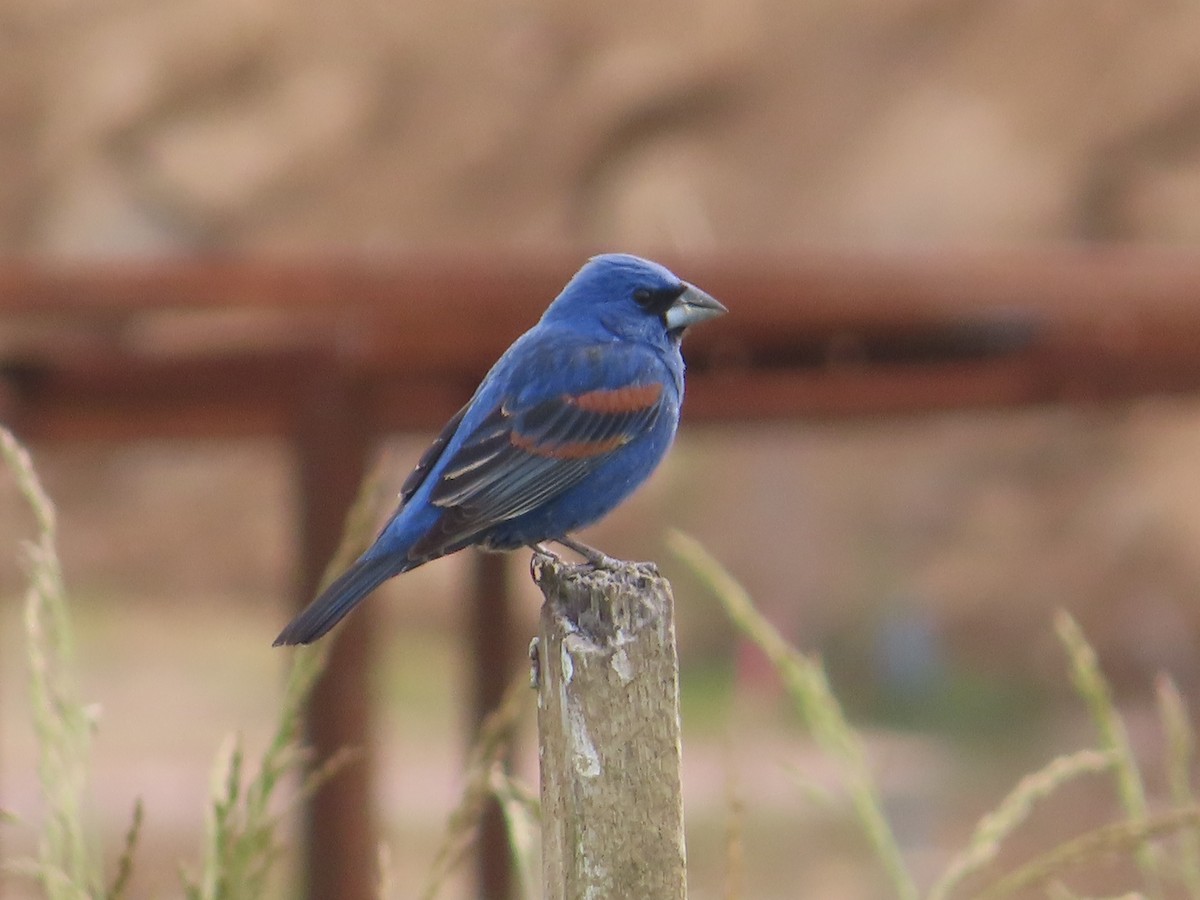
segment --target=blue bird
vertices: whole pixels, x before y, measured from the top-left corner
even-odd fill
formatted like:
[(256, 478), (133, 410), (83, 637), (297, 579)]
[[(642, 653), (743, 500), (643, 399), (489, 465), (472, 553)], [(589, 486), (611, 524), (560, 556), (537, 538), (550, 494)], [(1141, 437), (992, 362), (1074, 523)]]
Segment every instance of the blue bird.
[(536, 324), (501, 356), (468, 402), (447, 424), (401, 487), (400, 504), (371, 547), (278, 634), (274, 645), (307, 644), (321, 637), (384, 580), (469, 546), (508, 551), (527, 546), (544, 553), (546, 540), (570, 548), (595, 565), (612, 565), (610, 558), (570, 537), (571, 533), (602, 518), (635, 490), (659, 464), (676, 434), (684, 388), (684, 366), (679, 346), (689, 326), (728, 312), (722, 304), (657, 264), (631, 255), (610, 254), (593, 257), (574, 276)]

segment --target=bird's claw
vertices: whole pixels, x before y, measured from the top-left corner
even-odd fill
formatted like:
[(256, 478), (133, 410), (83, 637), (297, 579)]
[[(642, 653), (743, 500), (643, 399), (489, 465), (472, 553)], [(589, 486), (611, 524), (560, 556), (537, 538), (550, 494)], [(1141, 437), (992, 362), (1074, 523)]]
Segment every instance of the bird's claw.
[(626, 562), (610, 556), (588, 545), (570, 538), (554, 538), (553, 542), (568, 548), (583, 558), (583, 563), (573, 563), (566, 559), (560, 554), (550, 549), (542, 542), (533, 542), (528, 545), (535, 555), (547, 558), (560, 565), (578, 568), (585, 567), (593, 569), (613, 570), (623, 567)]
[(535, 542), (528, 545), (535, 555), (541, 555), (559, 563), (564, 563), (566, 562), (562, 556), (546, 547), (544, 543)]
[(619, 568), (624, 565), (623, 561), (607, 555), (595, 548), (571, 538), (565, 537), (555, 538), (555, 542), (560, 544), (580, 555), (588, 565), (595, 569), (603, 569), (610, 570)]

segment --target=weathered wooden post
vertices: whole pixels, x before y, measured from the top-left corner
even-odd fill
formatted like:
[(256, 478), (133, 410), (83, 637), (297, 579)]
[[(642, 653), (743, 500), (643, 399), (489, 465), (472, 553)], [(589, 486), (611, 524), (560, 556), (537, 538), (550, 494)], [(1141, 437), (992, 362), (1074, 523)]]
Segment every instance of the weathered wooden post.
[(544, 900), (625, 900), (683, 900), (686, 896), (685, 853), (680, 775), (681, 748), (678, 697), (678, 669), (670, 585), (651, 563), (631, 563), (612, 570), (575, 566), (535, 553), (531, 570), (546, 599), (542, 608), (538, 640), (531, 653), (537, 689), (542, 815)]

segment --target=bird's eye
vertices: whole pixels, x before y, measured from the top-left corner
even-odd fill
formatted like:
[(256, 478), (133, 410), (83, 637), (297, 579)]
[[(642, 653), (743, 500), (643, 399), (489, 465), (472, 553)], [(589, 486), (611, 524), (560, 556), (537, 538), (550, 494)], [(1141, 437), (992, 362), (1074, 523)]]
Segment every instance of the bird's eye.
[(663, 315), (666, 311), (686, 289), (686, 284), (681, 283), (677, 286), (656, 288), (645, 286), (635, 288), (632, 293), (633, 299), (642, 310), (653, 315)]

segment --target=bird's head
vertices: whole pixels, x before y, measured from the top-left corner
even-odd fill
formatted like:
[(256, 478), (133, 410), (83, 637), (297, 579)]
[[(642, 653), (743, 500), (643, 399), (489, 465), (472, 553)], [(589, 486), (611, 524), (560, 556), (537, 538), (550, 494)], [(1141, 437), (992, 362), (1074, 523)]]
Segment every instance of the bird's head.
[(708, 294), (681, 279), (659, 264), (629, 254), (604, 254), (592, 258), (578, 271), (544, 315), (543, 321), (563, 320), (578, 324), (590, 322), (621, 338), (645, 339), (655, 343), (668, 340), (677, 344), (687, 327), (724, 314), (728, 310)]

